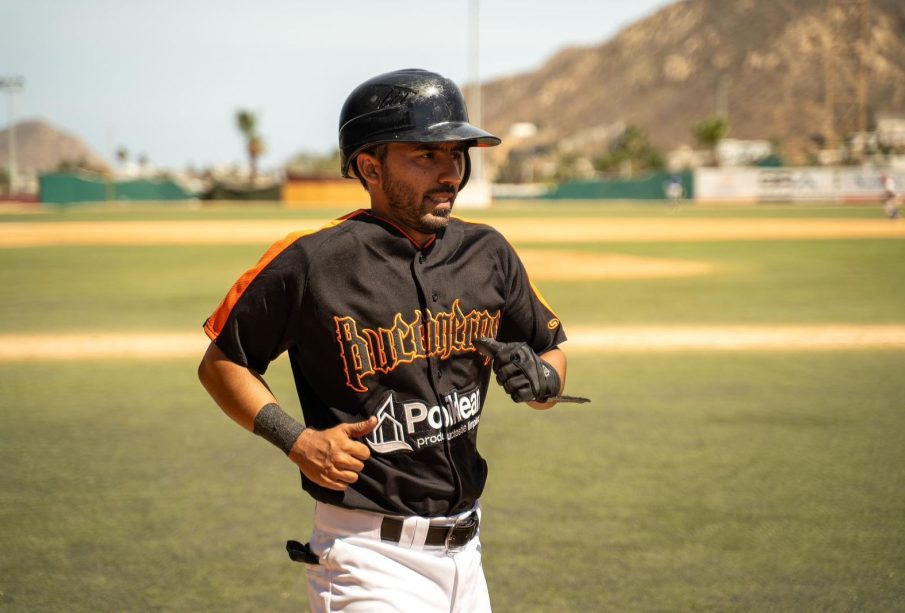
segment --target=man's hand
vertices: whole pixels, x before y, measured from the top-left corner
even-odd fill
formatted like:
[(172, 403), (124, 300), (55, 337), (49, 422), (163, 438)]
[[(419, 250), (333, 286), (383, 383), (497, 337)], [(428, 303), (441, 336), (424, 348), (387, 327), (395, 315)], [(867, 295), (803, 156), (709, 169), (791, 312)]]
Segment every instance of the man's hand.
[(308, 479), (321, 486), (332, 490), (343, 491), (358, 480), (358, 474), (364, 469), (364, 463), (370, 456), (370, 450), (367, 445), (354, 439), (365, 436), (374, 430), (378, 423), (377, 418), (372, 416), (369, 420), (350, 424), (342, 424), (322, 431), (306, 428), (297, 439), (289, 453), (289, 457)]
[(559, 375), (554, 367), (543, 360), (524, 342), (503, 343), (488, 337), (474, 340), (475, 347), (483, 354), (493, 359), (493, 368), (498, 382), (516, 403), (533, 401), (541, 403), (559, 395), (561, 384)]

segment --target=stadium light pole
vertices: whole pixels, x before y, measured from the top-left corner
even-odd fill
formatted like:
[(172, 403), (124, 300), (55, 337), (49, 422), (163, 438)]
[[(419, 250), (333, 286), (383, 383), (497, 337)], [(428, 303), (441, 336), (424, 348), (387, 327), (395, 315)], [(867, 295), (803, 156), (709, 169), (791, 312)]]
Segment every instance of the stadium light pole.
[[(474, 125), (482, 126), (482, 96), (479, 69), (479, 53), (480, 49), (479, 36), (479, 0), (469, 0), (469, 23), (468, 36), (469, 60), (468, 64), (469, 80), (472, 84), (470, 90), (471, 97), (470, 106), (471, 121)], [(483, 178), (483, 152), (477, 147), (473, 150), (471, 175), (479, 181)]]
[(717, 115), (725, 119), (728, 124), (729, 121), (729, 92), (732, 82), (731, 77), (725, 75), (720, 77), (717, 93)]
[(25, 82), (23, 76), (9, 76), (5, 77), (0, 77), (0, 88), (8, 93), (8, 132), (7, 136), (8, 146), (8, 159), (7, 163), (8, 173), (8, 190), (10, 194), (14, 194), (17, 187), (17, 171), (16, 144), (14, 120), (14, 96), (23, 90)]

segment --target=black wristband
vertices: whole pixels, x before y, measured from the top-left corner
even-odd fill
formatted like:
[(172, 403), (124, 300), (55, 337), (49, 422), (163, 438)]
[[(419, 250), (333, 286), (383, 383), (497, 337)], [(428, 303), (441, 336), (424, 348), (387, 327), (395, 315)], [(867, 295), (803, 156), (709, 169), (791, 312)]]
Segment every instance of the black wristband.
[(288, 456), (295, 442), (306, 427), (294, 419), (274, 403), (269, 403), (260, 410), (254, 419), (254, 434), (258, 435), (267, 440), (280, 449)]

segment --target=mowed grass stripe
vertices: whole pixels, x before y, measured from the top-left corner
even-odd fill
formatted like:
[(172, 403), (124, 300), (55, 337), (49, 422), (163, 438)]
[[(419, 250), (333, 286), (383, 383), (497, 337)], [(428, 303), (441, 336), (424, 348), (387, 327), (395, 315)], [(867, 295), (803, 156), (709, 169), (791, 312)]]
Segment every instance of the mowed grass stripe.
[[(631, 243), (516, 245), (536, 283), (571, 333), (576, 325), (598, 326), (671, 325), (768, 325), (905, 324), (905, 290), (900, 263), (905, 257), (905, 239), (852, 239), (800, 241), (640, 242)], [(0, 249), (0, 287), (4, 287), (4, 300), (0, 302), (0, 334), (158, 331), (162, 332), (199, 329), (235, 280), (258, 260), (266, 245), (124, 245), (120, 246), (65, 246)], [(677, 266), (683, 272), (705, 273), (675, 275)]]

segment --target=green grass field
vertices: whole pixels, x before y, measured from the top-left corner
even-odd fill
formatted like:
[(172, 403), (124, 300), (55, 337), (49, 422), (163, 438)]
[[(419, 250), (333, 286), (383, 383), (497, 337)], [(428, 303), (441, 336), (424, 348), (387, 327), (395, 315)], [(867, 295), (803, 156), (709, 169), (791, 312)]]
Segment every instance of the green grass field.
[[(905, 611), (905, 350), (853, 350), (578, 354), (570, 361), (569, 392), (593, 397), (592, 405), (562, 406), (543, 414), (513, 404), (499, 392), (489, 397), (479, 443), (490, 465), (482, 540), (492, 600), (497, 611)], [(313, 505), (299, 488), (297, 473), (280, 453), (225, 418), (196, 382), (194, 358), (132, 361), (0, 362), (0, 460), (0, 611), (297, 611), (306, 602), (303, 566), (289, 562), (282, 548), (287, 538), (307, 539)], [(567, 325), (606, 324), (905, 324), (905, 240), (895, 239), (587, 244), (568, 248), (711, 262), (716, 273), (702, 277), (539, 284)], [(81, 331), (196, 330), (238, 275), (255, 262), (265, 245), (178, 247), (71, 247), (0, 249), (0, 334)], [(529, 214), (577, 216), (862, 218), (881, 215), (877, 207), (757, 207), (671, 211), (654, 205), (597, 207), (572, 205), (554, 210), (530, 207)], [(28, 218), (37, 224), (56, 220), (292, 217), (296, 213), (274, 210), (223, 209), (214, 211), (75, 211)], [(296, 407), (288, 365), (282, 358), (267, 378), (286, 406)], [(493, 216), (525, 214), (509, 206), (493, 211)]]

